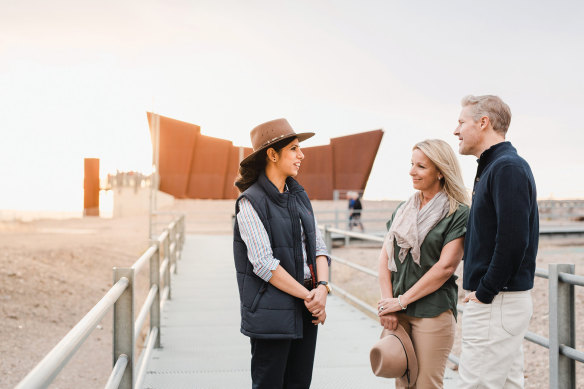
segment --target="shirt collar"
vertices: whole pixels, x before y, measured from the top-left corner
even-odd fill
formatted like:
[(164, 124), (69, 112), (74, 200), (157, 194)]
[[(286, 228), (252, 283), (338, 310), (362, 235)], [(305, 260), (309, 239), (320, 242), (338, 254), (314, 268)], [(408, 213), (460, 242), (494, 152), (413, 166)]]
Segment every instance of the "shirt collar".
[(509, 141), (505, 141), (496, 144), (492, 146), (483, 152), (477, 160), (479, 166), (479, 170), (484, 167), (497, 158), (502, 155), (511, 152), (516, 153), (516, 150)]

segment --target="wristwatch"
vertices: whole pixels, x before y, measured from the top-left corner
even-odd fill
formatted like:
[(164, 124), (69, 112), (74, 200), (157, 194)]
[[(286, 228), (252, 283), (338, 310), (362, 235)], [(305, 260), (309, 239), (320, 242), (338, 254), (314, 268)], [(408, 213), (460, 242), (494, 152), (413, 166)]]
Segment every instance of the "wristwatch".
[(319, 285), (323, 285), (325, 286), (327, 290), (327, 294), (330, 294), (332, 289), (328, 282), (326, 281), (321, 281), (317, 282), (317, 288), (318, 286)]

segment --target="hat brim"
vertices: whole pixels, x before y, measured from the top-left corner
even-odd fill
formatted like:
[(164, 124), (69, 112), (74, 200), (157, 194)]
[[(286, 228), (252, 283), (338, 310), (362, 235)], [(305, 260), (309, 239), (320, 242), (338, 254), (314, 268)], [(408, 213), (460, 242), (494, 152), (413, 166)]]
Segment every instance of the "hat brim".
[(312, 132), (303, 132), (305, 133), (292, 134), (279, 138), (276, 140), (267, 144), (256, 150), (249, 155), (240, 162), (240, 166), (243, 166), (253, 161), (257, 156), (259, 152), (266, 149), (270, 147), (274, 144), (287, 139), (293, 138), (297, 138), (299, 142), (303, 141), (310, 138), (316, 134)]
[(418, 365), (414, 347), (410, 337), (400, 323), (395, 331), (384, 329), (381, 334), (380, 339), (374, 347), (384, 347), (384, 338), (392, 334), (394, 334), (402, 343), (405, 349), (407, 360), (407, 364), (409, 371), (410, 381), (408, 386), (408, 380), (406, 375), (399, 377), (395, 377), (396, 381), (400, 381), (403, 386), (408, 387), (414, 386), (417, 380), (418, 374)]

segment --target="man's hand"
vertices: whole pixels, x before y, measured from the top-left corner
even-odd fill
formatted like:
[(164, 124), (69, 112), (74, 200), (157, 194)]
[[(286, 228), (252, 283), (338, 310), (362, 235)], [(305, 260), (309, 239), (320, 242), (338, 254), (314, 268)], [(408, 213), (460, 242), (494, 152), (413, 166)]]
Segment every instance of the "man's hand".
[(472, 301), (480, 304), (484, 304), (476, 298), (476, 292), (472, 292), (465, 296), (464, 300), (463, 298), (463, 303), (467, 303), (470, 301)]
[(319, 285), (316, 289), (311, 290), (308, 296), (304, 301), (306, 308), (310, 311), (313, 316), (319, 317), (321, 313), (325, 311), (326, 302), (327, 298), (327, 288), (323, 285)]

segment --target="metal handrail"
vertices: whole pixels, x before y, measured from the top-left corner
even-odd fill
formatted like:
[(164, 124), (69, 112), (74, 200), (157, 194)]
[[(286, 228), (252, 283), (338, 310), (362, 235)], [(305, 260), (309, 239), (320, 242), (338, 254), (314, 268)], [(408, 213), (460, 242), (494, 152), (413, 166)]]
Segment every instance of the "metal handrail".
[(145, 377), (146, 372), (146, 368), (149, 360), (150, 355), (154, 347), (154, 344), (158, 335), (159, 331), (158, 327), (154, 327), (149, 334), (147, 341), (147, 345), (141, 358), (138, 371), (136, 375), (136, 381), (134, 387), (140, 389), (142, 386), (143, 381)]
[(340, 294), (347, 299), (351, 301), (360, 307), (368, 312), (372, 313), (373, 315), (377, 315), (378, 311), (365, 302), (352, 294), (343, 289), (337, 285), (331, 282), (331, 286), (333, 291), (335, 292), (332, 293), (336, 293)]
[(144, 253), (131, 267), (136, 271), (134, 272), (139, 272), (141, 269), (150, 259), (156, 252), (158, 249), (157, 245), (151, 245)]
[(148, 295), (138, 315), (134, 325), (134, 343), (140, 335), (140, 331), (143, 326), (147, 316), (150, 311), (151, 307), (158, 292), (158, 285), (152, 285)]
[(580, 351), (568, 346), (562, 344), (562, 345), (559, 346), (561, 354), (571, 359), (584, 363), (584, 352)]
[[(359, 239), (364, 240), (373, 241), (383, 243), (384, 241), (384, 237), (368, 234), (350, 231), (347, 231), (342, 229), (331, 227), (327, 227), (327, 230), (333, 233), (336, 233), (342, 235)], [(325, 228), (319, 225), (319, 228), (323, 229)]]
[(115, 284), (112, 287), (104, 296), (62, 339), (20, 383), (16, 387), (16, 389), (34, 389), (48, 386), (63, 368), (85, 340), (92, 332), (98, 324), (128, 286), (130, 281), (126, 278), (123, 278)]
[(170, 290), (168, 286), (167, 286), (163, 288), (161, 294), (161, 300), (160, 307), (162, 308), (163, 305), (166, 300), (168, 300), (169, 292)]
[(115, 364), (111, 374), (104, 388), (107, 389), (117, 389), (121, 381), (125, 370), (128, 363), (128, 356), (124, 354), (120, 355)]
[[(549, 339), (535, 333), (528, 331), (524, 337), (526, 340), (546, 348), (550, 349), (550, 359), (553, 352), (566, 357), (572, 360), (584, 363), (584, 352), (562, 343), (558, 343), (558, 339), (565, 339), (569, 343), (575, 344), (574, 340), (573, 323), (568, 323), (574, 320), (574, 298), (573, 289), (567, 292), (563, 290), (563, 294), (560, 298), (557, 289), (553, 294), (552, 286), (550, 281), (550, 296), (554, 294), (559, 300), (560, 309), (564, 309), (562, 315), (568, 315), (567, 323), (557, 324), (554, 328), (554, 352), (552, 348), (552, 343)], [(378, 273), (372, 270), (347, 260), (332, 255), (332, 242), (331, 233), (378, 242), (383, 242), (383, 238), (377, 236), (360, 233), (319, 225), (319, 229), (323, 229), (325, 240), (329, 250), (329, 254), (334, 261), (350, 267), (371, 276), (378, 277)], [(550, 270), (535, 268), (535, 276), (546, 279), (550, 279), (551, 269), (555, 269), (553, 274), (557, 274), (557, 281), (567, 285), (571, 288), (575, 286), (584, 286), (584, 276), (577, 275), (563, 271), (559, 271), (563, 266), (564, 270), (573, 271), (573, 266), (567, 268), (563, 265), (550, 264)], [(574, 369), (564, 362), (560, 365), (555, 363), (550, 376), (550, 384), (552, 388), (569, 387), (575, 382)], [(352, 302), (364, 310), (372, 314), (377, 315), (376, 309), (332, 282), (332, 278), (329, 270), (329, 279), (334, 291)], [(458, 365), (459, 357), (451, 353), (447, 359)], [(458, 311), (463, 312), (464, 308), (461, 304), (457, 304)], [(552, 324), (550, 320), (550, 338), (552, 334)], [(568, 312), (564, 312), (567, 306)], [(557, 310), (558, 306), (553, 308)]]
[(525, 339), (541, 346), (549, 349), (549, 339), (542, 336), (529, 331), (525, 334)]
[[(322, 214), (347, 213), (348, 215), (349, 213), (358, 212), (359, 210), (355, 210), (347, 208), (335, 208), (337, 209), (319, 210), (314, 212), (319, 215)], [(392, 208), (384, 207), (386, 208), (368, 208), (360, 210), (361, 212), (360, 211), (361, 214), (366, 213), (381, 212), (379, 211), (391, 213), (395, 210)]]
[(558, 275), (560, 280), (561, 281), (568, 284), (578, 286), (584, 286), (584, 277), (572, 274), (560, 272)]
[[(152, 311), (160, 312), (157, 308), (153, 311), (154, 303), (160, 297), (160, 309), (165, 300), (170, 297), (170, 269), (176, 269), (176, 260), (180, 257), (185, 239), (184, 214), (177, 219), (171, 222), (168, 227), (156, 240), (156, 244), (150, 246), (130, 268), (114, 268), (114, 273), (118, 279), (104, 296), (37, 365), (16, 387), (16, 389), (34, 389), (48, 386), (52, 382), (110, 309), (118, 306), (121, 299), (127, 299), (126, 294), (131, 291), (131, 306), (129, 313), (133, 316), (133, 285), (134, 274), (142, 269), (148, 261), (156, 269), (155, 273), (158, 278), (151, 288), (136, 320), (132, 318), (133, 324), (131, 333), (138, 334), (145, 322), (147, 315), (151, 313), (150, 330), (146, 348), (142, 354), (140, 368), (136, 377), (136, 382), (142, 382), (145, 372), (145, 365), (154, 346), (159, 347), (159, 327), (153, 326), (154, 322), (160, 323), (160, 317), (152, 318)], [(132, 372), (133, 368), (133, 359), (136, 336), (130, 337), (129, 342), (123, 343), (131, 345), (126, 353), (117, 353), (116, 342), (117, 337), (116, 332), (118, 326), (114, 315), (114, 366), (105, 387), (109, 389), (117, 388), (121, 385), (125, 388), (132, 388), (134, 379)], [(164, 266), (160, 267), (159, 257), (160, 247), (164, 250)], [(159, 285), (164, 279), (164, 286), (161, 291)], [(151, 269), (151, 282), (153, 282), (153, 274)], [(119, 273), (128, 276), (119, 277)], [(115, 308), (116, 312), (120, 312), (119, 308)]]
[(163, 278), (165, 274), (168, 269), (169, 261), (169, 259), (165, 259), (160, 266), (160, 279), (164, 279)]
[[(170, 286), (170, 274), (176, 270), (176, 259), (179, 257), (184, 240), (184, 215), (181, 215), (178, 219), (171, 222), (166, 230), (157, 239), (158, 245), (163, 247), (164, 253), (164, 259), (162, 265), (159, 266), (158, 280), (164, 280), (164, 287), (161, 292), (157, 285), (153, 285), (147, 298), (135, 323), (134, 332), (134, 341), (136, 340), (146, 318), (147, 312), (151, 312), (152, 306), (157, 295), (160, 297), (160, 310), (167, 299), (171, 297)], [(133, 388), (140, 388), (144, 379), (146, 371), (146, 367), (153, 348), (160, 343), (159, 338), (159, 328), (151, 324), (151, 328), (146, 342), (146, 346), (140, 357), (139, 365), (134, 381)], [(181, 227), (179, 232), (176, 232), (179, 222)]]
[(168, 238), (169, 234), (168, 229), (167, 229), (163, 231), (157, 239), (158, 242), (161, 243), (165, 241)]
[(340, 263), (353, 268), (357, 270), (375, 277), (378, 277), (378, 272), (376, 272), (372, 270), (344, 259), (338, 257), (333, 255), (329, 255), (332, 260), (336, 263)]

